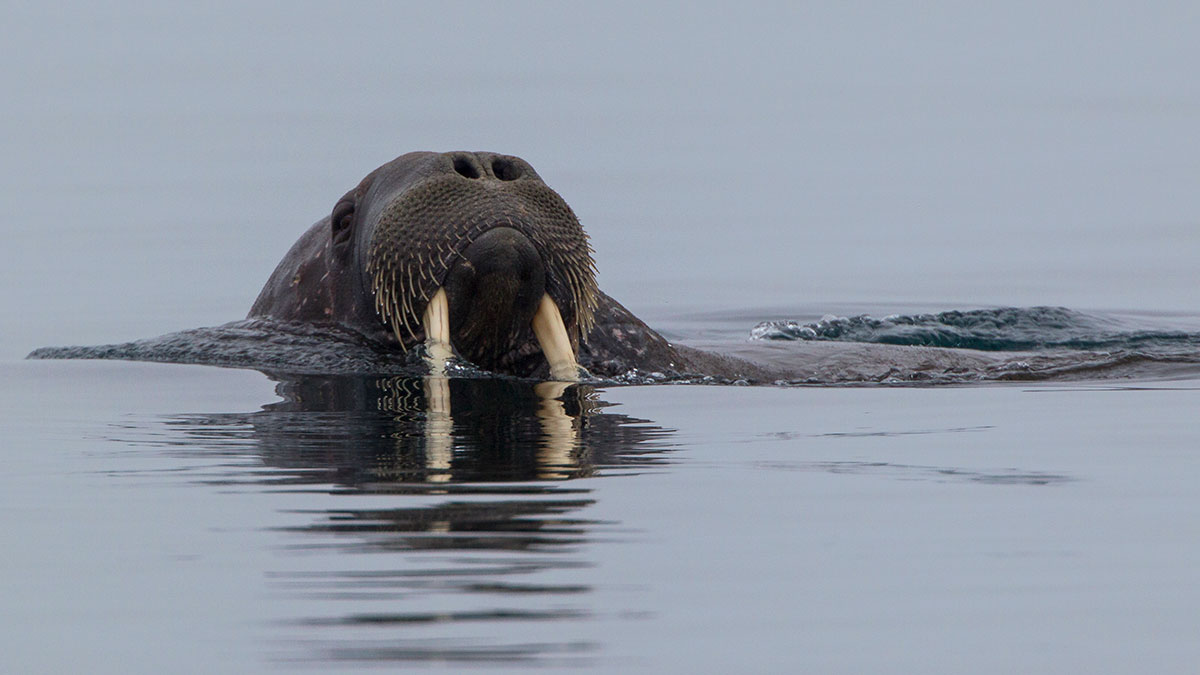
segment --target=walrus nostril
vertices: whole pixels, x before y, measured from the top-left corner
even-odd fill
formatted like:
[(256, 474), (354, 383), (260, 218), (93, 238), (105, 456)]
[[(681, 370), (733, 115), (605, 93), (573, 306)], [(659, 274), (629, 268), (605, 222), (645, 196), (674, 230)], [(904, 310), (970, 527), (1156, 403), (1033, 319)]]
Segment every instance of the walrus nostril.
[(468, 158), (460, 155), (454, 158), (453, 163), (454, 170), (459, 174), (467, 178), (474, 179), (480, 178), (481, 174), (478, 166)]
[(506, 181), (511, 181), (520, 178), (523, 174), (522, 168), (515, 162), (508, 158), (501, 157), (493, 158), (492, 165), (492, 171), (496, 178)]

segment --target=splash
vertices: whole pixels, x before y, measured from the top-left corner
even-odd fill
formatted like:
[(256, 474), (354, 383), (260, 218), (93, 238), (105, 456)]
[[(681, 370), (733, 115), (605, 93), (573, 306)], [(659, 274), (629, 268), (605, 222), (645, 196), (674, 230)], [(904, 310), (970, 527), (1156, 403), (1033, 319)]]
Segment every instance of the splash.
[(949, 311), (933, 314), (895, 315), (879, 318), (862, 315), (851, 317), (827, 316), (816, 322), (803, 324), (795, 321), (770, 321), (760, 323), (751, 330), (751, 340), (799, 340), (834, 341), (951, 348), (987, 351), (1017, 351), (1059, 349), (1092, 350), (1140, 349), (1159, 347), (1197, 348), (1200, 344), (1200, 333), (1181, 330), (1138, 328), (1118, 319), (1092, 315), (1060, 307), (1041, 307), (1021, 308), (1010, 307), (964, 311)]

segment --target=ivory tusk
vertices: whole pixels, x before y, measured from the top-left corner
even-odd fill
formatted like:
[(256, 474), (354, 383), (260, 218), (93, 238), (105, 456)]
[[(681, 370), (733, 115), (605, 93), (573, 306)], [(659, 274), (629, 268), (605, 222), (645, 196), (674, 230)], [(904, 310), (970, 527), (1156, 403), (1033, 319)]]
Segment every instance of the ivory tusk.
[(548, 294), (544, 294), (532, 321), (532, 328), (538, 342), (549, 364), (551, 380), (566, 382), (576, 382), (579, 378), (579, 367), (572, 349), (569, 337), (559, 309)]
[(439, 288), (426, 307), (423, 320), (426, 338), (425, 343), (429, 355), (431, 374), (442, 376), (445, 372), (445, 364), (448, 359), (452, 358), (453, 352), (451, 348), (448, 299), (444, 288)]

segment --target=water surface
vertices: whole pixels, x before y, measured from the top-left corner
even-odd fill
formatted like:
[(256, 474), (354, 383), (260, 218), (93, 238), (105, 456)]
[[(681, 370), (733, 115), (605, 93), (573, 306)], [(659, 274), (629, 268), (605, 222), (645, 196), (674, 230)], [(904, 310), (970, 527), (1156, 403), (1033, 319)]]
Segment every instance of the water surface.
[(1195, 620), (1195, 501), (1197, 381), (1127, 386), (799, 389), (653, 386), (572, 392), (557, 411), (519, 382), (453, 382), (450, 414), (429, 411), (421, 382), (337, 377), (284, 383), (277, 399), (267, 378), (245, 371), (151, 364), (36, 361), (5, 365), (5, 408), (18, 423), (9, 433), (5, 505), (12, 547), (5, 563), (11, 663), (53, 669), (79, 663), (119, 665), (133, 653), (147, 670), (174, 665), (183, 654), (199, 670), (313, 667), (324, 671), (382, 662), (411, 665), (569, 666), (685, 672), (714, 667), (874, 669), (935, 663), (939, 668), (1120, 670), (1149, 666), (1169, 671), (1189, 657)]
[[(0, 270), (1, 561), (0, 671), (9, 672), (209, 672), (589, 669), (601, 672), (1192, 672), (1198, 659), (1198, 390), (1192, 338), (1200, 329), (1200, 158), (1197, 11), (1192, 5), (1100, 8), (1020, 2), (993, 7), (729, 6), (288, 4), (12, 6), (2, 27), (0, 192), (6, 259)], [(602, 288), (675, 340), (774, 358), (831, 349), (893, 354), (962, 339), (961, 318), (999, 326), (1007, 309), (1051, 308), (971, 359), (1016, 359), (1017, 350), (1089, 353), (1107, 369), (1043, 381), (893, 387), (883, 366), (851, 386), (762, 387), (598, 384), (548, 395), (528, 383), (470, 378), (438, 388), (402, 369), (368, 378), (119, 361), (24, 361), (38, 346), (117, 344), (241, 319), (285, 249), (373, 167), (412, 149), (501, 151), (525, 157), (572, 206), (594, 241)], [(749, 339), (762, 321), (779, 336), (814, 339)]]

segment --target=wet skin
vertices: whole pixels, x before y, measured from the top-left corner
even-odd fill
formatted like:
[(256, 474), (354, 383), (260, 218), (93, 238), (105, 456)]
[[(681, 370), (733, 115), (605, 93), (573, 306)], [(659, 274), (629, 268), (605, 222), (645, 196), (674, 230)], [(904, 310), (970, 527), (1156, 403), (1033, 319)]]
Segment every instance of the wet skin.
[(310, 227), (283, 257), (252, 306), (247, 321), (185, 331), (125, 344), (38, 349), (30, 357), (128, 359), (249, 367), (273, 373), (364, 373), (448, 374), (455, 358), (488, 372), (562, 383), (594, 378), (639, 383), (675, 381), (763, 384), (926, 383), (1095, 376), (1108, 361), (1104, 352), (984, 352), (970, 349), (811, 341), (780, 344), (755, 340), (721, 346), (722, 354), (671, 343), (595, 285), (595, 266), (587, 237), (569, 206), (521, 159), (496, 153), (408, 153), (376, 169), (334, 204), (329, 215)]
[(485, 369), (518, 376), (571, 381), (578, 378), (580, 365), (595, 376), (612, 377), (637, 369), (677, 375), (691, 373), (760, 380), (772, 376), (756, 364), (672, 344), (595, 286), (594, 267), (587, 238), (573, 212), (523, 159), (490, 153), (413, 152), (377, 168), (337, 202), (330, 215), (313, 225), (286, 254), (260, 293), (248, 317), (340, 325), (389, 350), (407, 351), (424, 345), (433, 367), (452, 354)]

